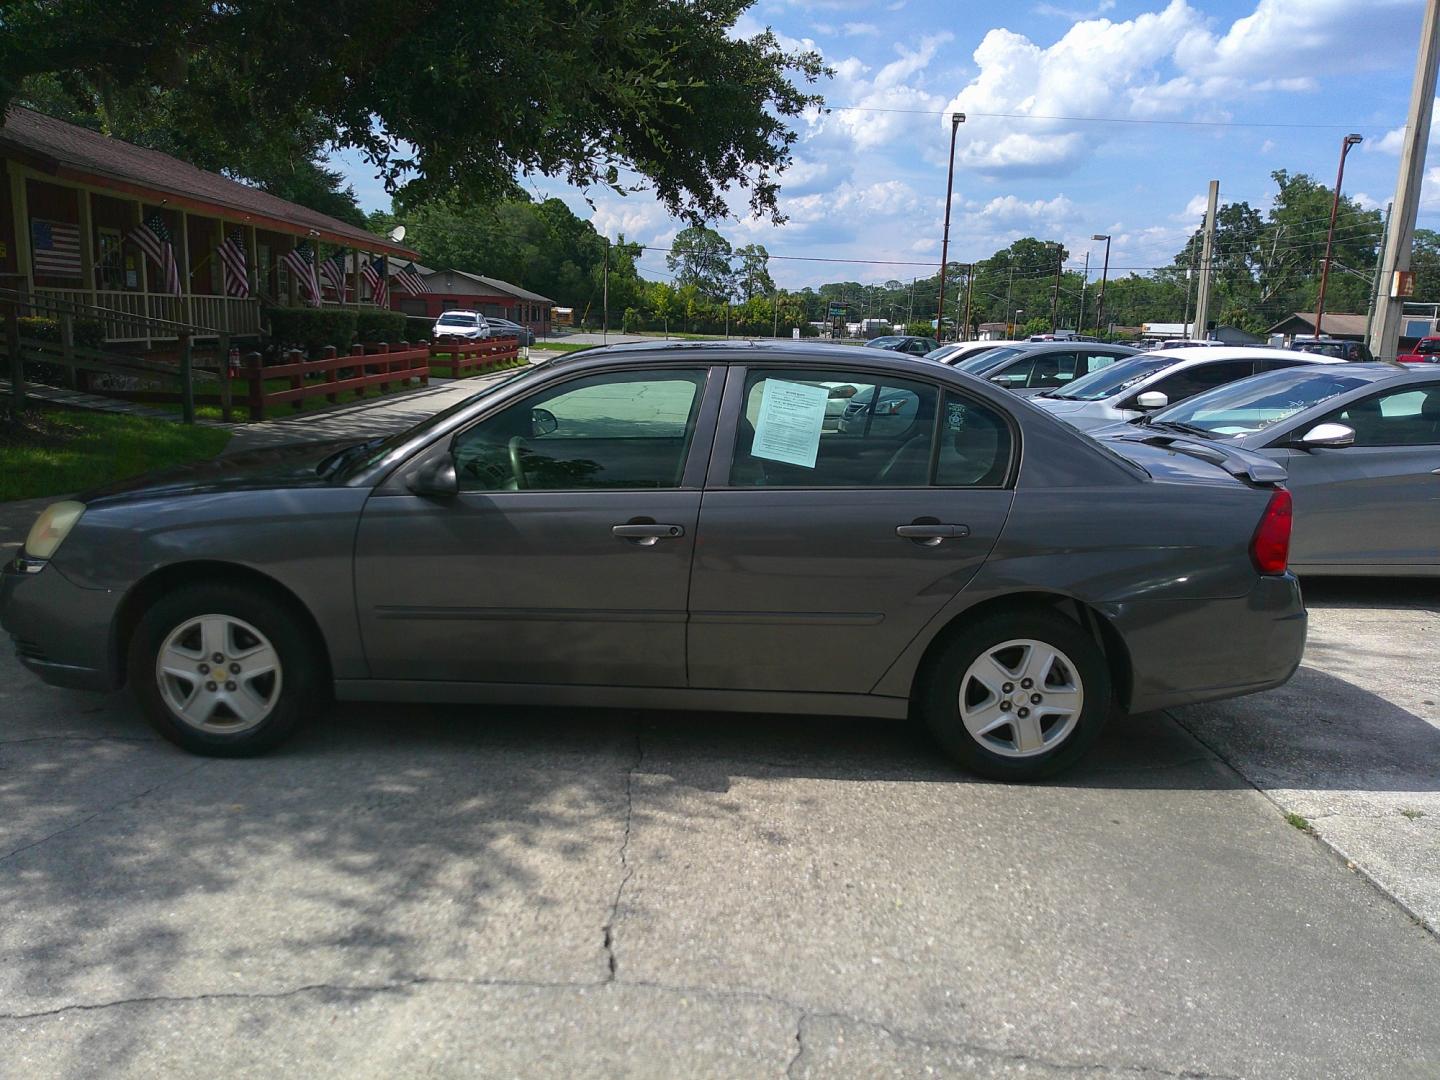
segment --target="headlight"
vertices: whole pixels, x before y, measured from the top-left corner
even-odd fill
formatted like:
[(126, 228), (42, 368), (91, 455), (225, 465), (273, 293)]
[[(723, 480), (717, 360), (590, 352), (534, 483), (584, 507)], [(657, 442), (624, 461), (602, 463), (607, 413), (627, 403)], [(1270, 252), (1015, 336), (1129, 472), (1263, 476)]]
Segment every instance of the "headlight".
[(50, 559), (85, 511), (85, 504), (74, 501), (62, 501), (50, 505), (41, 513), (28, 534), (23, 550), (26, 555), (39, 559)]

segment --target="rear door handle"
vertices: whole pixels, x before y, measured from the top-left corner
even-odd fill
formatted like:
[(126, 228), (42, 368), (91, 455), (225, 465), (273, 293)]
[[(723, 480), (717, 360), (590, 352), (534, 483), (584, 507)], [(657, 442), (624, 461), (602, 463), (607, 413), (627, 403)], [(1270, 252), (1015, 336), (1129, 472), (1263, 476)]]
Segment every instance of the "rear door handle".
[(968, 526), (956, 524), (908, 524), (896, 526), (896, 535), (911, 540), (924, 546), (938, 546), (943, 540), (968, 537), (970, 533)]
[(617, 537), (628, 540), (640, 546), (653, 546), (661, 539), (669, 539), (681, 537), (685, 534), (684, 526), (677, 524), (669, 524), (651, 523), (649, 524), (625, 524), (612, 526), (612, 534)]

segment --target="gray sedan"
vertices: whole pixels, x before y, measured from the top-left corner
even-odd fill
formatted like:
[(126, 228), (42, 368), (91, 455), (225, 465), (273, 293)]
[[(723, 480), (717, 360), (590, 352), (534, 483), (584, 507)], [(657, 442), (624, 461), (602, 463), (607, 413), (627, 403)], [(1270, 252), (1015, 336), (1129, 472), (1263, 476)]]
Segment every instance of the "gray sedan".
[(1137, 355), (1138, 351), (1127, 345), (1073, 342), (1019, 343), (959, 360), (957, 364), (961, 369), (1025, 396), (1060, 390), (1094, 373)]
[[(1141, 711), (1259, 691), (1285, 682), (1299, 663), (1307, 623), (1296, 580), (1286, 569), (1290, 503), (1275, 462), (1238, 450), (1126, 440), (1111, 451), (991, 385), (947, 368), (869, 351), (740, 342), (609, 347), (537, 365), (385, 441), (252, 453), (123, 484), (48, 508), (0, 580), (0, 618), (26, 667), (54, 684), (109, 690), (128, 680), (157, 730), (193, 752), (253, 754), (281, 742), (329, 693), (342, 700), (513, 703), (923, 717), (955, 759), (988, 777), (1034, 779), (1072, 764), (1095, 739), (1112, 708)], [(838, 431), (824, 424), (836, 386), (875, 404)]]
[(1091, 432), (1104, 438), (1195, 437), (1260, 453), (1284, 465), (1295, 502), (1295, 531), (1291, 562), (1297, 571), (1306, 575), (1335, 574), (1440, 575), (1440, 369), (1425, 366), (1355, 363), (1276, 370), (1205, 393), (1139, 422)]

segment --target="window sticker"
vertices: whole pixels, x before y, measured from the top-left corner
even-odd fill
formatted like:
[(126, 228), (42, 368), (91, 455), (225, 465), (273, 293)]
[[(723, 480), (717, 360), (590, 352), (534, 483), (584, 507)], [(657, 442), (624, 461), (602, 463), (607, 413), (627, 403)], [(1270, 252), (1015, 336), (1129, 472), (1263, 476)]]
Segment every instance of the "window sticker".
[(751, 456), (814, 469), (830, 391), (823, 387), (777, 380), (767, 380), (762, 395)]
[(966, 404), (952, 401), (947, 403), (947, 427), (952, 430), (962, 430), (967, 426), (968, 418)]

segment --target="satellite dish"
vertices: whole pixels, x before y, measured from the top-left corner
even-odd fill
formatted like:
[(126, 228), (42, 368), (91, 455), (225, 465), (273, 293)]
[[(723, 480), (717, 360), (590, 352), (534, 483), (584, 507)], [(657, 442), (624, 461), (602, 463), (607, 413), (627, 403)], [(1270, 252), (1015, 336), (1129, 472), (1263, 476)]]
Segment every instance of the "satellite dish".
[(388, 233), (389, 239), (393, 242), (398, 243), (404, 240), (406, 233), (406, 229), (404, 225), (397, 225)]

